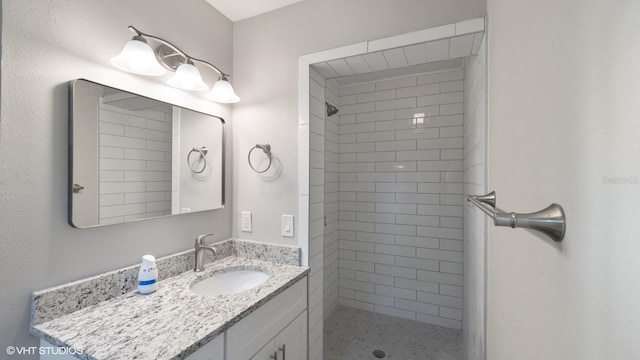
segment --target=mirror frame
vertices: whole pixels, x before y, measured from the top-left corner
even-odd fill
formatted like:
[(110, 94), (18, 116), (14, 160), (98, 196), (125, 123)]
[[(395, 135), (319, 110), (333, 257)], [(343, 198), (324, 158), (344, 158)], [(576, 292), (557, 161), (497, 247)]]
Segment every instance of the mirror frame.
[[(69, 225), (74, 228), (84, 229), (123, 224), (141, 221), (196, 213), (225, 209), (226, 177), (226, 121), (221, 117), (195, 110), (182, 106), (135, 93), (127, 90), (116, 88), (83, 78), (80, 78), (69, 81), (68, 94), (68, 177), (67, 192), (68, 190), (67, 203), (68, 207), (67, 212)], [(191, 111), (220, 120), (222, 128), (221, 155), (221, 200), (220, 207), (209, 209), (190, 212), (150, 217), (131, 220), (118, 223), (103, 224), (99, 224), (87, 226), (78, 226), (73, 223), (73, 209), (74, 161), (74, 146), (73, 142), (74, 138), (74, 86), (78, 81), (82, 81), (128, 93)]]

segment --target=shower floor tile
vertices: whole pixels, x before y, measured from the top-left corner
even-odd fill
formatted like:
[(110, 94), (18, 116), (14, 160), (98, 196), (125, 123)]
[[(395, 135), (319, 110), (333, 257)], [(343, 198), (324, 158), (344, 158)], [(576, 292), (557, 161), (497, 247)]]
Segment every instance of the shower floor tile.
[(378, 360), (373, 354), (373, 350), (383, 350), (386, 355), (383, 359), (408, 360), (462, 360), (462, 331), (365, 311), (353, 308), (340, 306), (324, 323), (324, 360)]

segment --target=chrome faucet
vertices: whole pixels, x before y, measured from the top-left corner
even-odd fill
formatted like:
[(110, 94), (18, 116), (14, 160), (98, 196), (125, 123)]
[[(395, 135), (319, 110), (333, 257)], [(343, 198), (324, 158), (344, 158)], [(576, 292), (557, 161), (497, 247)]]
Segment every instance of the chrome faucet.
[(206, 245), (204, 241), (206, 237), (212, 236), (215, 234), (204, 234), (197, 237), (195, 241), (195, 262), (194, 271), (199, 272), (204, 271), (204, 254), (203, 250), (211, 250), (215, 257), (218, 253), (217, 248), (213, 246), (213, 244)]

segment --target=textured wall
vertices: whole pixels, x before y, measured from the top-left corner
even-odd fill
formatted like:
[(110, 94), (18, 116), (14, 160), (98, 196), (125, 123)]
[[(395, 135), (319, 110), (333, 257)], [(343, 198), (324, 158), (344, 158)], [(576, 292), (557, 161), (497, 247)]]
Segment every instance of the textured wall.
[[(208, 60), (230, 73), (232, 69), (232, 23), (203, 1), (191, 0), (176, 2), (163, 0), (115, 1), (36, 0), (30, 1), (10, 0), (2, 2), (2, 48), (0, 135), (0, 279), (0, 348), (3, 353), (7, 346), (37, 346), (37, 340), (28, 334), (30, 295), (33, 291), (139, 262), (142, 254), (150, 253), (160, 256), (191, 248), (195, 237), (200, 233), (215, 232), (218, 239), (230, 236), (231, 213), (228, 207), (224, 210), (89, 229), (74, 229), (67, 224), (67, 155), (68, 81), (80, 77), (230, 119), (230, 107), (213, 104), (196, 95), (171, 88), (164, 84), (167, 78), (147, 78), (125, 73), (113, 68), (109, 61), (132, 36), (126, 26), (133, 24), (142, 30), (168, 39), (195, 56)], [(207, 73), (209, 80), (215, 79), (215, 75)]]
[(597, 0), (490, 0), (488, 4), (489, 24), (489, 187), (498, 193), (498, 206), (508, 211), (535, 212), (555, 201), (564, 207), (569, 225), (563, 243), (555, 243), (544, 235), (526, 230), (488, 226), (488, 331), (487, 358), (493, 360), (521, 360), (544, 359), (564, 360), (637, 359), (640, 353), (640, 301), (640, 266), (637, 222), (640, 211), (640, 176), (638, 136), (640, 132), (640, 43), (638, 39), (638, 18), (640, 3), (636, 0), (601, 1)]
[[(485, 262), (486, 226), (487, 216), (470, 202), (464, 201), (464, 272), (465, 270), (463, 312), (465, 360), (485, 360)], [(487, 144), (486, 107), (486, 37), (477, 56), (469, 57), (465, 62), (465, 87), (464, 106), (465, 110), (464, 125), (464, 194), (483, 194), (487, 193), (486, 184), (486, 148)]]

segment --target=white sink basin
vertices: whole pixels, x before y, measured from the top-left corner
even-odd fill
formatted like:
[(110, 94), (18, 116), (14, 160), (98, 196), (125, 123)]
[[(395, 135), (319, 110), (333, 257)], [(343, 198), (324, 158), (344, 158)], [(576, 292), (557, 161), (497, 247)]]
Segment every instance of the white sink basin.
[(260, 270), (234, 270), (229, 272), (217, 273), (192, 285), (190, 289), (193, 292), (200, 295), (209, 296), (238, 293), (255, 287), (265, 282), (270, 276)]

